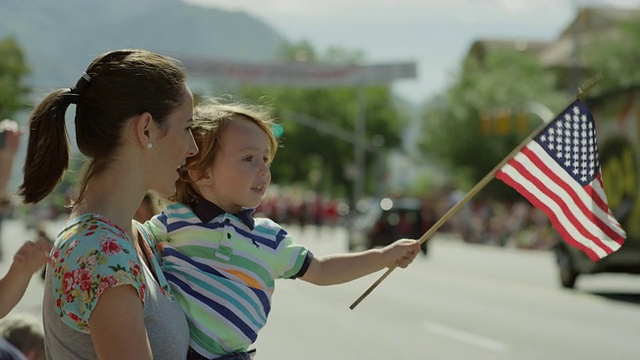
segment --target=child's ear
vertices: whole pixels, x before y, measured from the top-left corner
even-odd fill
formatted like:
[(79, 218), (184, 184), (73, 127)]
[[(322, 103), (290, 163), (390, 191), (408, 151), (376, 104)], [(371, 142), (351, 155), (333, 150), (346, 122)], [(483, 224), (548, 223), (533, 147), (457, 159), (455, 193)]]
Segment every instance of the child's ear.
[(210, 175), (209, 169), (208, 169), (204, 171), (200, 171), (192, 169), (188, 169), (188, 174), (190, 178), (196, 185), (205, 186), (209, 185), (213, 183), (213, 177), (211, 173)]

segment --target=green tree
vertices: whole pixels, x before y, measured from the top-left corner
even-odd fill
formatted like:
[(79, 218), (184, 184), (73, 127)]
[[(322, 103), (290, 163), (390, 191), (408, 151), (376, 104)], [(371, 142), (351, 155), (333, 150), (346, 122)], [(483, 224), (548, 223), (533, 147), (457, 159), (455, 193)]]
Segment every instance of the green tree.
[(582, 47), (581, 52), (583, 58), (590, 73), (593, 72), (602, 73), (603, 77), (594, 88), (594, 92), (598, 91), (602, 92), (628, 86), (640, 84), (640, 68), (636, 65), (640, 63), (640, 17), (635, 18), (627, 21), (620, 22), (613, 31), (596, 35), (590, 42)]
[(11, 38), (0, 40), (0, 118), (9, 118), (13, 116), (15, 112), (25, 108), (27, 103), (27, 97), (30, 92), (30, 88), (24, 85), (24, 78), (28, 75), (30, 71), (25, 61), (24, 54), (15, 39)]
[[(335, 195), (349, 196), (352, 189), (352, 180), (345, 174), (345, 167), (354, 161), (354, 145), (327, 133), (323, 133), (314, 128), (296, 122), (289, 116), (303, 115), (323, 121), (349, 132), (353, 132), (358, 94), (358, 89), (351, 87), (329, 88), (308, 88), (258, 87), (252, 86), (239, 89), (239, 94), (243, 100), (271, 106), (284, 128), (284, 132), (280, 140), (282, 147), (272, 168), (274, 181), (283, 184), (300, 183)], [(364, 89), (366, 126), (366, 139), (385, 139), (381, 149), (398, 146), (401, 140), (400, 135), (405, 123), (405, 118), (396, 106), (389, 86), (372, 86)], [(361, 63), (363, 56), (362, 52), (333, 47), (328, 49), (326, 54), (318, 54), (307, 40), (283, 48), (281, 53), (285, 60), (313, 63)], [(374, 179), (373, 170), (374, 156), (370, 153), (367, 157), (367, 180), (366, 187), (370, 192), (378, 179)], [(313, 176), (319, 171), (322, 176), (318, 179)]]
[[(512, 50), (496, 50), (487, 54), (482, 60), (472, 57), (465, 60), (461, 71), (452, 86), (442, 95), (434, 99), (427, 105), (424, 113), (425, 131), (421, 145), (422, 150), (431, 153), (449, 168), (460, 186), (468, 189), (483, 178), (535, 128), (542, 122), (540, 118), (526, 111), (528, 102), (538, 102), (557, 112), (567, 99), (562, 93), (554, 89), (555, 79), (553, 74), (544, 70), (534, 57), (523, 52)], [(483, 193), (500, 198), (514, 196), (513, 192), (505, 190), (506, 185), (495, 181), (488, 185)], [(517, 121), (524, 121), (525, 131), (518, 131)], [(499, 127), (507, 124), (506, 130), (498, 131)], [(516, 113), (525, 118), (518, 120)]]

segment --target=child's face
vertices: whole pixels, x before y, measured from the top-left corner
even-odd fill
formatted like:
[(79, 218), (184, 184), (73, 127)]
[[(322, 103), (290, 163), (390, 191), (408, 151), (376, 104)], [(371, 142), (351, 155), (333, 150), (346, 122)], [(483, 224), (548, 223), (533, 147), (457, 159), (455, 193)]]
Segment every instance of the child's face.
[(250, 120), (238, 119), (230, 122), (222, 134), (220, 148), (213, 165), (207, 171), (213, 181), (204, 187), (200, 186), (201, 194), (208, 200), (213, 202), (226, 211), (232, 213), (238, 212), (243, 208), (254, 208), (259, 205), (271, 181), (271, 175), (269, 167), (270, 159), (270, 145), (268, 137), (261, 128)]

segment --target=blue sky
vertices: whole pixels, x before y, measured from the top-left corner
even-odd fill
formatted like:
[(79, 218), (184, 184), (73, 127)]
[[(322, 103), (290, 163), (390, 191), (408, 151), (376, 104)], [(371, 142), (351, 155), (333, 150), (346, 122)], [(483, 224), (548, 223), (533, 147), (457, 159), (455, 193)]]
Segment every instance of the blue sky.
[(320, 50), (333, 45), (364, 50), (370, 63), (404, 61), (416, 61), (419, 77), (415, 80), (404, 80), (393, 86), (398, 94), (417, 104), (446, 89), (454, 73), (458, 70), (461, 60), (476, 39), (489, 39), (554, 40), (574, 17), (578, 7), (591, 6), (640, 7), (640, 0), (404, 0), (187, 0), (187, 2), (213, 6), (227, 10), (244, 11), (267, 22), (291, 41), (307, 39)]

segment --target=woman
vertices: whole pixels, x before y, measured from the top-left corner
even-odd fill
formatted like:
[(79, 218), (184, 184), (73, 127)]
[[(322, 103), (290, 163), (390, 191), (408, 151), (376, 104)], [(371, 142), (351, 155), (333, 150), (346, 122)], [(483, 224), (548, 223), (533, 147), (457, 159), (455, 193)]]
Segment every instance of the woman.
[(74, 87), (52, 91), (36, 108), (31, 116), (28, 148), (24, 171), (24, 181), (19, 190), (26, 203), (37, 203), (49, 194), (58, 183), (68, 166), (69, 150), (64, 117), (69, 104), (75, 104), (75, 130), (77, 147), (88, 160), (79, 181), (78, 196), (66, 226), (57, 237), (46, 273), (43, 313), (47, 359), (184, 359), (188, 348), (188, 330), (184, 316), (160, 270), (154, 253), (132, 230), (132, 218), (147, 191), (153, 190), (163, 197), (174, 194), (179, 167), (198, 151), (190, 130), (193, 112), (193, 97), (187, 85), (184, 69), (173, 59), (143, 50), (118, 50), (101, 55), (92, 62)]

